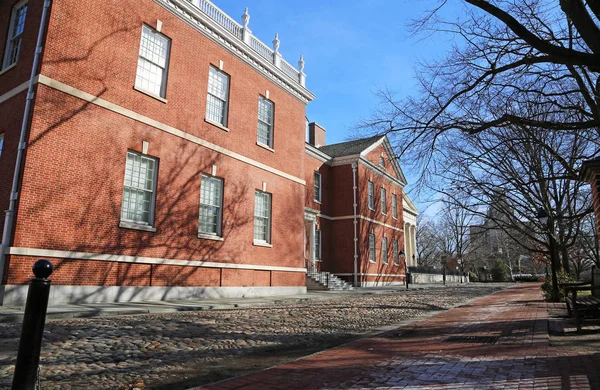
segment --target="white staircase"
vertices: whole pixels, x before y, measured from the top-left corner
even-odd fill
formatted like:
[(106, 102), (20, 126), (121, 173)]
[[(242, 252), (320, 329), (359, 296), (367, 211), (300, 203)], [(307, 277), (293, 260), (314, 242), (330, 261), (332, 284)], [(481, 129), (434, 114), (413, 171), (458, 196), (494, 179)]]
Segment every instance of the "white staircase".
[[(316, 288), (327, 290), (351, 290), (354, 288), (343, 280), (328, 272), (307, 271), (307, 279), (309, 279), (319, 287)], [(307, 280), (307, 285), (309, 284)]]

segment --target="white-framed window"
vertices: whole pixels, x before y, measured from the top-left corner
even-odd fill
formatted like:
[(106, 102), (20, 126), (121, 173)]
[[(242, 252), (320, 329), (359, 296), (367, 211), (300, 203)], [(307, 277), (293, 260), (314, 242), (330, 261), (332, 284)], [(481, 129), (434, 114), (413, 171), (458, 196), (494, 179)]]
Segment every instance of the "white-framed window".
[(271, 239), (271, 194), (262, 191), (256, 190), (255, 195), (254, 227), (254, 240), (261, 243), (270, 243)]
[(373, 263), (377, 262), (376, 261), (376, 257), (375, 242), (375, 236), (372, 232), (370, 235), (369, 233), (369, 261)]
[(379, 161), (379, 165), (384, 168), (385, 168), (385, 160), (383, 156), (381, 156)]
[(209, 71), (206, 116), (207, 120), (221, 124), (223, 126), (227, 127), (228, 105), (229, 83), (229, 76), (214, 66), (210, 66)]
[(368, 184), (368, 205), (369, 209), (374, 210), (375, 206), (374, 205), (374, 187), (373, 182), (369, 181)]
[(153, 225), (154, 211), (157, 171), (157, 159), (135, 152), (127, 151), (121, 218), (122, 221), (131, 222), (143, 225)]
[(386, 194), (386, 190), (385, 188), (381, 188), (381, 212), (384, 214), (388, 213), (387, 212)]
[(199, 219), (199, 233), (220, 236), (222, 235), (222, 212), (223, 190), (223, 179), (204, 174), (203, 173), (201, 183)]
[(388, 254), (387, 239), (388, 238), (384, 237), (382, 239), (382, 260), (383, 264), (388, 264)]
[(274, 111), (274, 106), (273, 102), (259, 95), (258, 106), (258, 138), (257, 142), (266, 146), (273, 147), (273, 133)]
[(142, 27), (142, 32), (135, 85), (138, 88), (165, 99), (166, 95), (166, 89), (171, 40), (167, 37), (150, 27), (144, 24)]
[(2, 70), (7, 68), (17, 63), (22, 43), (22, 34), (23, 34), (28, 6), (27, 1), (23, 1), (18, 3), (13, 7), (10, 20), (8, 34), (2, 67)]
[(394, 263), (395, 265), (399, 265), (399, 253), (398, 240), (394, 240), (393, 245), (393, 251)]
[(1, 133), (0, 136), (0, 157), (2, 156), (4, 140), (4, 133)]
[(321, 241), (322, 237), (321, 230), (316, 229), (318, 230), (315, 230), (315, 258), (319, 260), (321, 260), (322, 256), (322, 245)]
[(314, 200), (318, 202), (321, 202), (322, 198), (322, 189), (321, 182), (322, 178), (320, 173), (316, 171), (314, 173)]
[(396, 194), (392, 194), (392, 212), (393, 218), (398, 218), (397, 207), (397, 199)]

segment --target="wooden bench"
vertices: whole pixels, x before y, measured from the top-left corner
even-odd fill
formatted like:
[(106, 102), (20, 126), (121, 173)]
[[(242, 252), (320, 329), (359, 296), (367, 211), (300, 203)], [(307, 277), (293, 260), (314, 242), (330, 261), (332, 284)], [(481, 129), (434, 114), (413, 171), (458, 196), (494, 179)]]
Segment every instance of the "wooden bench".
[[(583, 283), (573, 283), (560, 285), (565, 291), (567, 296), (566, 299), (567, 307), (569, 314), (574, 316), (577, 328), (577, 331), (581, 331), (582, 323), (585, 318), (600, 318), (600, 269), (593, 268), (592, 271), (592, 282), (587, 284)], [(591, 291), (591, 295), (579, 295), (577, 294), (582, 291)]]

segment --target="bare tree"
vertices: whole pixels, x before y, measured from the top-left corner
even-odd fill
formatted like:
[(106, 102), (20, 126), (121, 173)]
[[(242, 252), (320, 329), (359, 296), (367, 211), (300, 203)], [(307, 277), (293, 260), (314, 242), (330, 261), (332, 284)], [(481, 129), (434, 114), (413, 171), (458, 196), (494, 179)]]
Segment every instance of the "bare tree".
[[(444, 157), (436, 160), (438, 182), (451, 184), (431, 187), (447, 196), (447, 201), (489, 221), (485, 229), (501, 230), (507, 239), (529, 252), (550, 253), (550, 233), (556, 239), (565, 270), (569, 270), (568, 249), (574, 245), (581, 229), (579, 220), (591, 212), (589, 186), (574, 178), (570, 171), (585, 156), (590, 144), (583, 131), (550, 132), (543, 130), (519, 127), (489, 130), (476, 136), (464, 135), (455, 137), (452, 143), (443, 143)], [(555, 221), (554, 228), (542, 224), (535, 218), (539, 208), (545, 208)], [(512, 249), (514, 256), (524, 254)]]
[(417, 244), (418, 264), (425, 267), (433, 267), (439, 264), (438, 255), (440, 251), (440, 244), (437, 233), (437, 229), (435, 221), (424, 214), (420, 214), (417, 218), (416, 240)]
[[(418, 68), (419, 94), (399, 101), (390, 90), (384, 90), (379, 94), (383, 104), (363, 125), (368, 129), (390, 134), (401, 152), (410, 155), (409, 161), (429, 165), (438, 150), (437, 144), (458, 132), (477, 134), (489, 129), (502, 129), (516, 125), (555, 131), (576, 130), (589, 130), (597, 137), (600, 127), (600, 30), (598, 26), (600, 2), (589, 0), (552, 1), (532, 0), (508, 1), (458, 0), (451, 2), (464, 4), (464, 9), (459, 20), (451, 21), (441, 19), (439, 9), (452, 1), (444, 0), (413, 25), (417, 33), (449, 33), (455, 36), (455, 46), (443, 60), (423, 64)], [(425, 169), (423, 179), (427, 179), (432, 172)]]

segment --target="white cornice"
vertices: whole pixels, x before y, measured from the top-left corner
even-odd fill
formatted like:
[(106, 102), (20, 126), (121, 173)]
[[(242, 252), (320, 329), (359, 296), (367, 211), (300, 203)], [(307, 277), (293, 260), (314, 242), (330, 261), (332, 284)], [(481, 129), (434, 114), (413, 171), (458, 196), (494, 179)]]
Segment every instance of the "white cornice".
[(283, 88), (286, 91), (306, 104), (314, 99), (315, 95), (298, 83), (294, 81), (281, 70), (258, 54), (248, 45), (236, 37), (202, 13), (198, 8), (186, 0), (153, 0), (160, 4), (201, 33), (247, 63), (260, 73)]
[(399, 180), (385, 171), (375, 164), (370, 161), (365, 157), (361, 156), (359, 160), (359, 163), (365, 166), (377, 174), (382, 176), (386, 178), (386, 179), (402, 188), (407, 184)]
[(403, 192), (403, 210), (407, 211), (415, 216), (419, 215), (419, 211), (418, 210), (412, 201), (405, 192), (404, 194)]
[(305, 143), (305, 150), (308, 155), (322, 162), (327, 163), (332, 159), (331, 157), (324, 153), (314, 146), (308, 143)]
[(330, 163), (331, 166), (337, 166), (350, 164), (354, 162), (357, 162), (360, 156), (358, 153), (354, 155), (337, 157), (333, 158)]

